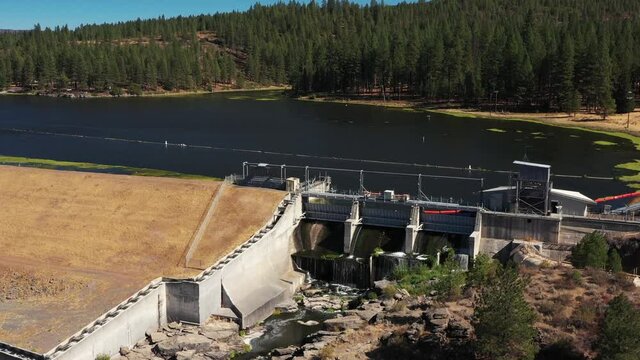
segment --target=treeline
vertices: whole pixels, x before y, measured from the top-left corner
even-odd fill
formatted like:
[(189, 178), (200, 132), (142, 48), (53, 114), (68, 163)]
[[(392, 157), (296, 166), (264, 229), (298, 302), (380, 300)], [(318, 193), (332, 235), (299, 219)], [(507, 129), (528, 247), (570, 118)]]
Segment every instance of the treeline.
[[(387, 97), (416, 96), (432, 101), (496, 102), (522, 108), (553, 109), (572, 112), (581, 106), (606, 113), (615, 110), (623, 112), (630, 108), (640, 80), (640, 0), (436, 0), (390, 6), (374, 1), (364, 7), (347, 1), (326, 0), (322, 2), (277, 4), (272, 6), (255, 5), (249, 11), (166, 19), (140, 20), (115, 24), (82, 26), (74, 30), (63, 28), (0, 35), (0, 87), (9, 83), (43, 87), (72, 83), (73, 87), (97, 89), (115, 84), (184, 89), (205, 88), (219, 82), (238, 83), (246, 79), (261, 84), (291, 84), (296, 92), (337, 92), (351, 94), (377, 94)], [(203, 32), (215, 33), (215, 42), (197, 38)]]
[[(145, 90), (156, 90), (160, 88), (167, 90), (190, 90), (198, 88), (209, 88), (218, 83), (238, 83), (238, 69), (233, 56), (213, 46), (205, 46), (194, 30), (188, 37), (150, 38), (144, 36), (114, 38), (111, 30), (118, 34), (117, 30), (128, 25), (102, 25), (102, 35), (87, 39), (83, 28), (72, 32), (65, 28), (41, 30), (38, 26), (31, 32), (0, 35), (0, 88), (15, 84), (29, 89), (50, 90), (71, 89), (75, 90), (108, 91), (118, 95), (124, 87), (131, 93), (138, 94)], [(153, 23), (162, 23), (160, 19)]]

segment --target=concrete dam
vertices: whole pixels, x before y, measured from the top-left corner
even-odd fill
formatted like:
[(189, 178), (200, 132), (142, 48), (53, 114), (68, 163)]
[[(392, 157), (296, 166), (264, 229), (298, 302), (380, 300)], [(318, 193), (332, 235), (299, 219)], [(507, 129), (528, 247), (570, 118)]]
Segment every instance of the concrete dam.
[[(511, 213), (491, 211), (483, 207), (416, 199), (387, 192), (383, 194), (338, 194), (332, 191), (328, 181), (304, 182), (291, 178), (287, 187), (288, 193), (269, 222), (240, 246), (193, 278), (158, 278), (48, 352), (40, 354), (6, 344), (0, 343), (0, 359), (93, 359), (100, 354), (116, 354), (122, 346), (132, 346), (147, 334), (173, 321), (203, 324), (211, 315), (233, 319), (243, 328), (251, 327), (271, 315), (276, 305), (290, 298), (308, 275), (328, 281), (364, 288), (392, 273), (395, 267), (437, 263), (446, 253), (445, 249), (453, 249), (456, 260), (465, 268), (480, 252), (504, 259), (521, 243), (526, 242), (534, 246), (546, 257), (560, 261), (565, 259), (573, 245), (586, 233), (596, 230), (615, 234), (640, 232), (640, 223), (590, 218), (572, 215)], [(242, 184), (245, 176), (231, 180)]]

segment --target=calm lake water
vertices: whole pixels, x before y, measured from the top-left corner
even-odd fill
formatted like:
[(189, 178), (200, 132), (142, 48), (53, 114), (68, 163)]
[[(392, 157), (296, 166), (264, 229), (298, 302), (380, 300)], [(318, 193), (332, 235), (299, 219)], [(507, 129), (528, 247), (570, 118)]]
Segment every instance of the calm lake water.
[[(639, 155), (630, 141), (599, 134), (529, 123), (458, 118), (442, 115), (365, 106), (306, 102), (277, 97), (274, 93), (236, 93), (185, 97), (106, 99), (79, 100), (17, 96), (0, 96), (0, 154), (6, 155), (153, 168), (220, 177), (233, 173), (240, 173), (243, 161), (442, 175), (485, 178), (484, 188), (508, 184), (508, 174), (437, 169), (413, 165), (392, 164), (387, 162), (481, 168), (491, 170), (511, 170), (513, 160), (522, 160), (525, 155), (531, 161), (551, 164), (553, 173), (610, 177), (622, 174), (614, 166), (634, 159)], [(426, 195), (462, 198), (470, 202), (476, 202), (481, 183), (473, 181), (423, 179), (423, 191)], [(554, 187), (577, 190), (594, 197), (629, 191), (628, 187), (619, 181), (588, 180), (554, 177)], [(386, 175), (366, 175), (365, 188), (376, 191), (392, 188), (399, 192), (417, 193), (417, 178)], [(357, 189), (358, 174), (329, 172), (338, 188)], [(595, 145), (600, 140), (615, 142), (614, 146)], [(120, 141), (113, 138), (156, 142), (152, 143)], [(84, 138), (48, 134), (48, 133), (89, 136)], [(189, 146), (163, 146), (165, 141)], [(377, 160), (385, 163), (363, 162), (356, 159)], [(39, 133), (18, 132), (13, 129), (34, 131)]]

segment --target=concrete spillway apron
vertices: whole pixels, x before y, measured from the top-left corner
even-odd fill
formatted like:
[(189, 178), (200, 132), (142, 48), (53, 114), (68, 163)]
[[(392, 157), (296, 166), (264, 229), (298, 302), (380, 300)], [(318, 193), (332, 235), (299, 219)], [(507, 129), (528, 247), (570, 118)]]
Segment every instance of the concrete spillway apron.
[[(186, 249), (184, 256), (184, 266), (188, 268), (192, 267), (190, 263), (194, 253), (197, 249), (202, 238), (209, 224), (226, 188), (229, 185), (224, 181), (213, 197), (206, 213), (202, 219), (199, 226)], [(201, 265), (197, 268), (202, 268), (202, 264), (198, 264)]]

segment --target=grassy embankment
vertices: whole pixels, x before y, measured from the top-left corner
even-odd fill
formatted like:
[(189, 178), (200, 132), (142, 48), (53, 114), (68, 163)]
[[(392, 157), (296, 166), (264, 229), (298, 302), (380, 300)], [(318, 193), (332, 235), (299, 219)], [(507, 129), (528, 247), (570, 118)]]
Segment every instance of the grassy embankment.
[(80, 162), (60, 161), (56, 160), (32, 158), (8, 156), (4, 156), (0, 155), (0, 165), (6, 165), (32, 167), (48, 169), (93, 172), (119, 174), (139, 176), (161, 177), (165, 177), (187, 179), (198, 179), (218, 181), (222, 179), (218, 178), (192, 174), (187, 174), (165, 170), (113, 165), (109, 165)]

